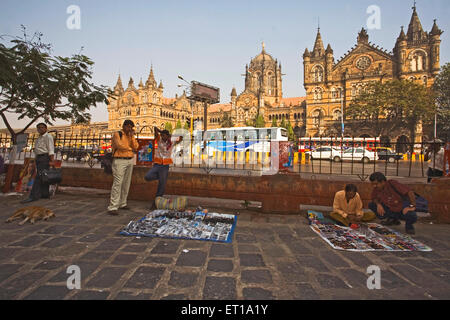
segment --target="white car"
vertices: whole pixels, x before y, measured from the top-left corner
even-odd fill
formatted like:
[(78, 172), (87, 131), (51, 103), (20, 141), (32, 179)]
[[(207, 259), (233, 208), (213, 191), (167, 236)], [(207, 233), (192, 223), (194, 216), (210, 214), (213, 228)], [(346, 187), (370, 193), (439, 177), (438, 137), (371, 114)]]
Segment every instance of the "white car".
[(313, 151), (311, 151), (305, 152), (310, 155), (311, 160), (318, 159), (322, 159), (333, 160), (337, 162), (341, 160), (341, 151), (338, 149), (334, 147), (328, 146), (322, 146)]
[(378, 158), (376, 153), (361, 147), (358, 147), (354, 148), (350, 148), (346, 150), (342, 153), (342, 157), (340, 160), (336, 160), (334, 161), (347, 160), (360, 161), (366, 163), (370, 161), (374, 161)]

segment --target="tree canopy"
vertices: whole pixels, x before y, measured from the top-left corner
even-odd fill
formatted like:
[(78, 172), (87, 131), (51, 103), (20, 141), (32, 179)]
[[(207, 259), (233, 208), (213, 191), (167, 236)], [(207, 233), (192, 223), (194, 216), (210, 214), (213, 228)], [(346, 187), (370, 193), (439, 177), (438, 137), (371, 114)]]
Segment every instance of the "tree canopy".
[(438, 136), (444, 138), (444, 137), (449, 138), (450, 136), (450, 62), (441, 67), (440, 72), (436, 78), (433, 85), (433, 89), (436, 95), (437, 109), (437, 130)]
[[(105, 86), (97, 86), (91, 82), (93, 61), (86, 56), (79, 53), (70, 57), (52, 56), (51, 44), (46, 44), (41, 41), (42, 33), (35, 33), (32, 38), (27, 37), (25, 27), (22, 26), (24, 37), (12, 37), (9, 47), (5, 43), (7, 36), (0, 36), (0, 115), (14, 141), (17, 134), (22, 133), (38, 120), (51, 125), (56, 119), (67, 120), (77, 123), (84, 123), (89, 121), (91, 117), (89, 111), (90, 107), (102, 102), (108, 104), (107, 95), (113, 93)], [(29, 119), (28, 124), (18, 132), (15, 132), (10, 123), (9, 115), (13, 115), (17, 119)]]

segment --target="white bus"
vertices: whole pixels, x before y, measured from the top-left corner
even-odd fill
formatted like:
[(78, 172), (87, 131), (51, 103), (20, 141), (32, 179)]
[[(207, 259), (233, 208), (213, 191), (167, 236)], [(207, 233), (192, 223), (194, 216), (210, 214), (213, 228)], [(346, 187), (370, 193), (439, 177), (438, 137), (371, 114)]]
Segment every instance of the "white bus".
[(194, 147), (193, 149), (194, 155), (199, 153), (201, 151), (206, 152), (210, 157), (215, 152), (219, 151), (224, 152), (243, 152), (247, 151), (260, 152), (270, 152), (270, 141), (288, 141), (287, 131), (285, 128), (275, 127), (261, 128), (247, 127), (233, 127), (231, 128), (226, 128), (210, 129), (206, 131), (204, 139), (203, 138), (203, 131), (194, 131)]

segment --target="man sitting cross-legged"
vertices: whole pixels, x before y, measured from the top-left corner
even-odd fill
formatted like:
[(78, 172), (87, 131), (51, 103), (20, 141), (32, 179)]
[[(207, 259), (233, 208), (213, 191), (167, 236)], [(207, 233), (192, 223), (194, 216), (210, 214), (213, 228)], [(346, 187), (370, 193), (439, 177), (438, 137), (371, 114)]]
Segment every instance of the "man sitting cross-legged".
[(333, 211), (330, 215), (331, 218), (336, 221), (339, 222), (348, 227), (352, 223), (366, 222), (371, 221), (375, 219), (375, 214), (371, 212), (363, 213), (363, 204), (361, 200), (360, 196), (357, 192), (357, 187), (353, 184), (348, 184), (345, 186), (345, 190), (339, 191), (335, 194), (333, 205)]

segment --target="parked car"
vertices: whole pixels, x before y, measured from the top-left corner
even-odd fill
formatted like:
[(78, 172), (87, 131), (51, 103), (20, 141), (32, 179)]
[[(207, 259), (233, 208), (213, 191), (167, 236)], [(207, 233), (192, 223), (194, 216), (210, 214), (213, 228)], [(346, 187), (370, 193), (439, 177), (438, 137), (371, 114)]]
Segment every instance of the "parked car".
[(309, 154), (311, 160), (316, 159), (323, 159), (332, 160), (338, 162), (341, 160), (341, 152), (342, 151), (337, 148), (329, 146), (323, 146), (318, 148), (313, 151), (309, 151), (305, 152), (305, 154)]
[(62, 147), (59, 151), (61, 153), (61, 157), (64, 162), (70, 158), (76, 158), (78, 162), (79, 161), (83, 160), (88, 161), (93, 158), (93, 153), (98, 149), (95, 145), (92, 145), (88, 146), (81, 146), (77, 147), (73, 146), (74, 147), (66, 146)]
[(384, 160), (390, 162), (388, 163), (393, 163), (397, 160), (401, 160), (403, 158), (403, 154), (394, 152), (391, 148), (383, 147), (379, 147), (376, 151), (378, 156), (378, 160)]
[(370, 151), (367, 149), (360, 147), (356, 147), (358, 148), (349, 148), (343, 152), (340, 156), (342, 155), (342, 159), (335, 159), (335, 161), (345, 160), (360, 161), (366, 163), (377, 160), (377, 154), (374, 152)]

